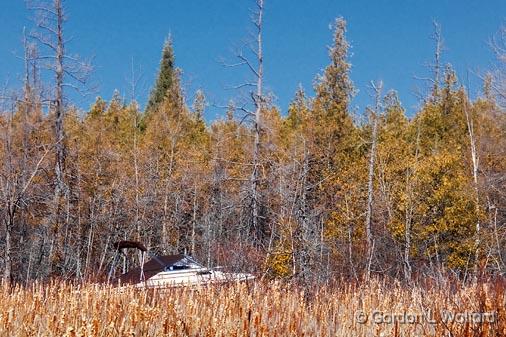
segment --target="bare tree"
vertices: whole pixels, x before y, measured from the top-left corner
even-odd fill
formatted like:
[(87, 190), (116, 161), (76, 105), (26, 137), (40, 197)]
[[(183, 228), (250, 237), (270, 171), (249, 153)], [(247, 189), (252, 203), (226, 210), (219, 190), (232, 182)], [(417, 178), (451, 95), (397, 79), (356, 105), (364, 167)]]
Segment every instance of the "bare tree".
[(255, 34), (253, 38), (253, 43), (247, 42), (246, 46), (249, 51), (254, 57), (253, 61), (246, 55), (244, 50), (237, 51), (236, 56), (239, 62), (232, 64), (224, 64), (229, 67), (246, 66), (249, 71), (254, 77), (254, 81), (242, 83), (233, 87), (235, 89), (247, 88), (247, 87), (256, 89), (249, 92), (253, 109), (249, 109), (246, 105), (235, 107), (239, 110), (246, 114), (243, 119), (251, 118), (253, 123), (252, 128), (254, 135), (252, 161), (252, 170), (250, 178), (251, 223), (257, 238), (261, 238), (260, 217), (260, 207), (261, 199), (259, 190), (260, 176), (260, 157), (261, 139), (262, 117), (262, 110), (264, 109), (266, 100), (263, 91), (264, 72), (263, 65), (263, 30), (264, 0), (256, 0), (256, 10), (254, 11), (252, 21), (255, 28)]
[[(425, 64), (431, 73), (431, 77), (424, 77), (414, 76), (415, 80), (420, 80), (430, 85), (430, 92), (428, 95), (428, 100), (434, 102), (438, 101), (440, 97), (441, 92), (440, 88), (441, 84), (442, 70), (442, 54), (444, 50), (444, 44), (442, 35), (441, 26), (438, 22), (434, 20), (433, 23), (433, 32), (430, 36), (430, 38), (434, 43), (434, 57), (432, 63)], [(420, 89), (416, 94), (420, 99), (427, 100), (427, 94), (420, 92)]]
[(490, 43), (491, 47), (495, 54), (497, 59), (498, 63), (492, 73), (492, 81), (490, 82), (490, 86), (493, 92), (497, 97), (497, 102), (503, 109), (506, 108), (506, 26), (502, 26), (499, 31), (492, 39)]
[[(54, 192), (50, 206), (49, 216), (46, 220), (46, 225), (55, 224), (54, 235), (58, 232), (58, 224), (60, 220), (60, 209), (69, 196), (69, 189), (65, 179), (66, 138), (64, 125), (65, 115), (65, 97), (64, 92), (65, 88), (72, 88), (82, 94), (86, 94), (82, 89), (86, 83), (92, 70), (90, 63), (81, 60), (78, 56), (74, 56), (67, 53), (66, 48), (68, 41), (64, 34), (64, 26), (66, 19), (63, 0), (51, 0), (53, 1), (28, 2), (28, 8), (34, 12), (36, 28), (30, 35), (40, 46), (43, 51), (47, 53), (39, 55), (37, 59), (45, 63), (41, 64), (54, 75), (54, 82), (51, 96), (44, 101), (49, 104), (49, 111), (54, 114), (54, 153), (55, 157), (54, 174)], [(55, 237), (51, 238), (50, 259), (53, 252)]]
[(413, 186), (414, 184), (414, 177), (416, 172), (416, 168), (418, 164), (420, 140), (420, 122), (418, 119), (417, 124), (417, 131), (415, 148), (414, 163), (413, 167), (409, 167), (406, 172), (406, 185), (407, 205), (405, 211), (405, 217), (404, 240), (405, 238), (403, 259), (404, 267), (404, 274), (406, 281), (410, 281), (412, 277), (412, 269), (410, 255), (411, 249), (413, 216), (415, 207)]
[(373, 109), (369, 109), (372, 126), (371, 147), (369, 157), (368, 187), (368, 193), (365, 225), (367, 246), (367, 264), (366, 277), (368, 281), (370, 276), (374, 247), (374, 242), (371, 228), (373, 205), (373, 197), (374, 189), (373, 191), (374, 175), (378, 128), (378, 117), (381, 112), (381, 96), (383, 84), (381, 81), (377, 83), (371, 82), (371, 86), (374, 91), (375, 105)]
[(480, 206), (479, 189), (478, 180), (479, 158), (477, 151), (476, 140), (474, 129), (474, 124), (472, 116), (470, 114), (467, 99), (464, 103), (464, 109), (469, 140), (471, 160), (472, 164), (472, 170), (473, 184), (475, 196), (475, 211), (478, 218), (475, 227), (475, 253), (476, 257), (474, 269), (475, 273), (475, 280), (477, 280), (478, 264), (479, 263), (481, 226), (479, 220)]
[(256, 52), (258, 63), (258, 67), (255, 73), (257, 80), (257, 93), (253, 100), (255, 105), (254, 139), (253, 162), (253, 170), (251, 178), (252, 198), (252, 214), (253, 228), (258, 231), (259, 213), (259, 199), (258, 192), (259, 170), (260, 133), (261, 121), (261, 116), (263, 104), (263, 92), (262, 88), (263, 84), (263, 56), (262, 33), (264, 0), (257, 0), (258, 12), (258, 16), (255, 25), (257, 28), (257, 52)]
[(130, 87), (130, 91), (131, 109), (134, 110), (132, 114), (133, 119), (132, 123), (133, 127), (133, 135), (132, 154), (134, 166), (135, 182), (135, 227), (139, 233), (140, 221), (140, 190), (139, 155), (139, 120), (137, 98), (137, 87), (143, 75), (141, 67), (139, 65), (139, 71), (136, 73), (133, 56), (131, 62), (130, 76), (127, 80)]
[(439, 88), (441, 80), (441, 59), (443, 48), (443, 42), (441, 30), (441, 25), (437, 21), (433, 21), (433, 25), (434, 29), (433, 35), (431, 37), (435, 43), (434, 56), (434, 62), (431, 66), (433, 72), (433, 76), (432, 83), (433, 81), (432, 98), (434, 100), (438, 100), (440, 93), (440, 88)]
[(10, 98), (4, 91), (0, 98), (0, 115), (3, 111), (5, 124), (0, 123), (1, 132), (0, 139), (2, 164), (0, 166), (0, 210), (5, 228), (4, 265), (3, 278), (4, 282), (10, 282), (12, 275), (14, 239), (13, 232), (20, 229), (19, 223), (23, 221), (20, 216), (30, 203), (28, 196), (29, 188), (42, 165), (48, 150), (34, 163), (33, 159), (40, 149), (35, 149), (30, 139), (30, 134), (32, 130), (31, 118), (39, 100), (38, 93), (38, 76), (36, 60), (37, 50), (35, 46), (28, 42), (25, 29), (23, 29), (23, 41), (24, 53), (22, 58), (24, 66), (24, 70), (22, 95), (13, 94)]
[(31, 184), (38, 173), (44, 160), (50, 149), (48, 146), (37, 160), (30, 166), (23, 149), (20, 152), (16, 147), (21, 144), (15, 144), (15, 135), (14, 114), (17, 104), (16, 100), (13, 100), (12, 106), (6, 114), (6, 126), (0, 136), (0, 142), (3, 146), (3, 152), (0, 156), (3, 159), (0, 168), (0, 208), (5, 229), (4, 263), (3, 280), (8, 283), (12, 280), (12, 257), (13, 237), (12, 233), (15, 227), (16, 216), (22, 208), (29, 203), (25, 197)]

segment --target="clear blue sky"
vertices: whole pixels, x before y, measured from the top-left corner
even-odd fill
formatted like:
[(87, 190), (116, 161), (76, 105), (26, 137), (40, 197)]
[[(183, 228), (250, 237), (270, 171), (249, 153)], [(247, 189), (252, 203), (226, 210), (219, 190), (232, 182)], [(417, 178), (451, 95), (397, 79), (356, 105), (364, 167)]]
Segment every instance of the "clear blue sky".
[[(425, 84), (413, 79), (414, 75), (428, 75), (424, 65), (432, 59), (433, 44), (430, 38), (433, 18), (441, 23), (446, 47), (444, 61), (452, 63), (463, 80), (468, 69), (479, 73), (490, 67), (495, 58), (486, 43), (499, 28), (506, 16), (506, 0), (368, 0), (352, 1), (318, 0), (308, 1), (266, 0), (265, 27), (265, 67), (267, 88), (277, 96), (276, 104), (285, 112), (299, 83), (310, 93), (315, 76), (328, 64), (327, 49), (332, 40), (332, 33), (328, 28), (336, 16), (343, 16), (348, 22), (348, 39), (352, 46), (352, 79), (360, 91), (353, 103), (359, 112), (370, 102), (366, 86), (370, 80), (383, 79), (386, 89), (392, 88), (397, 90), (405, 107), (412, 113), (418, 102), (412, 91)], [(244, 74), (222, 67), (216, 60), (233, 56), (232, 48), (247, 36), (250, 28), (248, 10), (253, 7), (253, 0), (152, 0), (148, 1), (66, 0), (68, 17), (67, 34), (75, 37), (68, 50), (86, 57), (94, 56), (95, 73), (93, 81), (99, 84), (99, 91), (92, 97), (79, 100), (79, 106), (86, 108), (99, 95), (109, 100), (115, 88), (127, 97), (129, 91), (127, 83), (133, 57), (136, 68), (142, 67), (142, 76), (137, 99), (144, 105), (157, 71), (163, 41), (169, 32), (173, 35), (177, 65), (184, 70), (183, 79), (190, 103), (196, 89), (203, 88), (212, 104), (224, 104), (236, 94), (224, 88), (242, 81)], [(22, 63), (14, 54), (21, 54), (22, 26), (32, 27), (23, 0), (0, 0), (0, 79), (3, 84), (7, 79), (13, 88), (22, 73)], [(211, 120), (223, 114), (222, 110), (209, 107), (206, 117)], [(469, 77), (474, 93), (480, 88), (479, 79), (473, 75)]]

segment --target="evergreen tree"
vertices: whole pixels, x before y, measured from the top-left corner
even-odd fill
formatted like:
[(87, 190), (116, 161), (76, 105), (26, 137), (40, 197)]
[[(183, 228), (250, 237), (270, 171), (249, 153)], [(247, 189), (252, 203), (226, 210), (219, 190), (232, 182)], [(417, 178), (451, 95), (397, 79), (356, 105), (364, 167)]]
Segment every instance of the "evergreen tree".
[(331, 60), (330, 64), (325, 70), (324, 74), (320, 79), (316, 87), (317, 99), (329, 117), (333, 116), (338, 117), (337, 114), (346, 112), (349, 103), (354, 93), (354, 87), (349, 75), (351, 65), (348, 61), (348, 55), (349, 45), (345, 37), (346, 29), (346, 21), (341, 17), (336, 19), (335, 25), (334, 44), (330, 49), (329, 55)]
[(351, 65), (347, 60), (349, 45), (345, 38), (346, 26), (346, 21), (342, 18), (338, 18), (335, 23), (334, 44), (330, 49), (330, 58), (331, 62), (325, 70), (324, 74), (319, 80), (315, 88), (316, 96), (313, 108), (314, 120), (315, 145), (319, 152), (317, 156), (320, 158), (320, 165), (326, 170), (332, 170), (336, 169), (335, 165), (343, 161), (339, 157), (351, 146), (350, 141), (355, 129), (349, 110), (349, 104), (354, 92), (353, 84), (349, 76)]
[(174, 59), (173, 44), (170, 35), (165, 41), (162, 53), (162, 58), (160, 62), (160, 67), (157, 80), (155, 85), (151, 92), (151, 93), (146, 109), (146, 113), (150, 114), (149, 113), (158, 107), (163, 100), (164, 100), (167, 93), (174, 85), (176, 75), (175, 63)]
[(196, 91), (194, 100), (192, 108), (193, 112), (193, 118), (197, 121), (203, 120), (203, 117), (205, 109), (207, 104), (205, 95), (203, 91), (199, 89), (199, 90)]
[(305, 92), (300, 84), (295, 94), (295, 96), (288, 109), (288, 115), (285, 122), (286, 126), (291, 129), (295, 129), (301, 125), (307, 117), (308, 104)]

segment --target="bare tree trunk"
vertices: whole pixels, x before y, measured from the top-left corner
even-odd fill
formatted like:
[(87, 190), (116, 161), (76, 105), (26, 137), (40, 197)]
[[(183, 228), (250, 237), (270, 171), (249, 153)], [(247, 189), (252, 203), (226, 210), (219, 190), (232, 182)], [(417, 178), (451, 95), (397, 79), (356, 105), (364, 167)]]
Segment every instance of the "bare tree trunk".
[[(412, 270), (410, 261), (411, 241), (411, 233), (412, 217), (413, 209), (412, 205), (409, 205), (406, 210), (405, 217), (405, 224), (404, 237), (405, 241), (404, 250), (403, 260), (404, 264), (404, 273), (405, 279), (409, 282), (412, 277)], [(411, 204), (411, 196), (410, 181), (409, 172), (407, 178), (408, 192), (408, 196)]]
[(488, 208), (491, 210), (494, 210), (493, 220), (494, 234), (495, 243), (498, 257), (498, 262), (499, 268), (498, 268), (501, 272), (504, 270), (505, 266), (504, 260), (502, 256), (502, 250), (500, 242), (498, 230), (497, 225), (497, 216), (498, 210), (496, 206), (492, 206)]
[(411, 229), (413, 218), (414, 207), (413, 184), (412, 178), (415, 172), (418, 162), (419, 150), (420, 128), (420, 123), (417, 126), (417, 135), (415, 149), (415, 159), (414, 168), (408, 168), (406, 175), (406, 190), (408, 201), (407, 199), (408, 204), (406, 208), (405, 217), (405, 226), (404, 235), (405, 241), (403, 261), (404, 263), (404, 271), (405, 279), (409, 282), (412, 277), (412, 269), (410, 260), (411, 244)]
[(301, 244), (300, 265), (299, 267), (303, 281), (308, 282), (310, 277), (312, 266), (316, 257), (315, 246), (316, 242), (315, 235), (314, 223), (311, 223), (308, 212), (308, 186), (309, 164), (309, 155), (306, 144), (305, 138), (303, 141), (303, 154), (302, 173), (300, 177), (301, 184), (299, 214), (299, 220), (301, 223), (302, 237)]
[(173, 168), (174, 170), (175, 154), (175, 139), (171, 143), (171, 149), (169, 165), (168, 171), (165, 184), (164, 199), (163, 215), (162, 228), (162, 249), (167, 252), (168, 242), (168, 212), (169, 212), (168, 208), (170, 181), (171, 183)]
[(94, 223), (92, 222), (88, 235), (88, 240), (86, 249), (86, 253), (85, 268), (84, 268), (86, 275), (90, 269), (89, 268), (90, 263), (91, 259), (91, 252), (94, 240)]
[(132, 108), (136, 109), (135, 110), (133, 116), (133, 131), (134, 129), (133, 138), (133, 158), (134, 164), (135, 186), (135, 227), (139, 233), (140, 221), (140, 186), (139, 171), (139, 167), (138, 134), (138, 117), (137, 112), (138, 106), (136, 101), (137, 83), (140, 77), (136, 75), (134, 67), (134, 61), (132, 57), (131, 64), (131, 77), (130, 81), (131, 101)]
[(252, 209), (252, 222), (253, 228), (258, 238), (260, 238), (259, 217), (259, 191), (258, 193), (259, 175), (260, 135), (261, 121), (261, 116), (263, 104), (263, 56), (262, 33), (264, 2), (264, 0), (257, 0), (258, 12), (258, 17), (255, 23), (257, 30), (257, 53), (258, 67), (257, 72), (256, 97), (254, 97), (255, 110), (254, 115), (254, 124), (253, 165), (253, 169), (251, 177)]
[(434, 58), (434, 64), (432, 65), (433, 73), (433, 78), (432, 99), (435, 101), (439, 100), (440, 92), (440, 87), (439, 89), (441, 78), (441, 56), (443, 48), (443, 42), (441, 32), (441, 26), (438, 22), (434, 21), (433, 22), (434, 31), (432, 37), (435, 43)]
[(378, 116), (380, 112), (382, 82), (377, 83), (379, 84), (371, 83), (371, 85), (375, 92), (375, 106), (374, 111), (371, 111), (372, 125), (372, 141), (369, 159), (368, 186), (368, 192), (366, 216), (365, 228), (366, 230), (367, 252), (367, 262), (366, 279), (369, 280), (371, 271), (371, 267), (373, 255), (373, 246), (374, 246), (371, 228), (373, 203), (373, 192), (374, 175), (376, 151), (377, 142)]
[(475, 255), (474, 272), (474, 280), (477, 281), (478, 268), (480, 251), (480, 235), (481, 227), (479, 219), (480, 208), (479, 203), (479, 194), (478, 177), (479, 159), (476, 147), (476, 140), (474, 132), (474, 124), (472, 118), (469, 113), (468, 109), (467, 100), (464, 104), (464, 110), (468, 132), (469, 139), (472, 164), (472, 168), (473, 184), (475, 196), (475, 213), (478, 218), (475, 227)]
[(194, 187), (193, 196), (193, 202), (192, 221), (191, 242), (191, 255), (195, 255), (195, 249), (196, 233), (196, 229), (197, 201), (197, 187), (195, 183)]
[(346, 216), (348, 223), (348, 254), (348, 258), (350, 265), (351, 273), (356, 280), (358, 280), (358, 279), (354, 262), (353, 253), (353, 222), (350, 216), (349, 204), (347, 195), (345, 195), (344, 198), (344, 202), (346, 210)]
[[(83, 195), (81, 194), (82, 190), (82, 178), (79, 157), (80, 159), (79, 146), (75, 146), (77, 147), (76, 156), (76, 163), (77, 193), (76, 204), (77, 218), (77, 222), (78, 234), (77, 236), (79, 241), (78, 245), (77, 260), (77, 277), (83, 279), (85, 274), (85, 269), (83, 269), (83, 250), (85, 230), (83, 224), (82, 217), (82, 213)], [(86, 261), (84, 265), (86, 268)]]
[(140, 208), (140, 195), (139, 170), (138, 156), (137, 135), (137, 127), (138, 129), (137, 121), (137, 117), (135, 117), (134, 134), (133, 152), (134, 156), (134, 163), (135, 185), (135, 227), (139, 233), (140, 223), (140, 218), (139, 214)]
[(12, 237), (13, 219), (14, 215), (10, 205), (9, 206), (7, 212), (8, 213), (6, 219), (4, 220), (5, 224), (5, 240), (4, 263), (4, 267), (3, 280), (5, 284), (10, 284), (12, 277)]
[(55, 179), (55, 200), (59, 203), (59, 198), (64, 193), (66, 188), (64, 178), (65, 146), (64, 116), (63, 95), (64, 67), (64, 51), (63, 28), (63, 10), (61, 0), (55, 0), (54, 3), (56, 14), (56, 18), (57, 22), (56, 27), (57, 29), (56, 34), (57, 42), (55, 59), (56, 57), (55, 70), (55, 96), (54, 100), (55, 118), (55, 130), (56, 144), (55, 148), (56, 152)]
[(55, 54), (55, 65), (54, 69), (55, 77), (55, 96), (53, 102), (53, 106), (55, 117), (54, 125), (55, 141), (54, 192), (51, 204), (49, 217), (47, 221), (47, 225), (52, 226), (51, 235), (52, 234), (50, 252), (48, 257), (49, 267), (48, 273), (51, 273), (53, 266), (53, 254), (60, 238), (59, 228), (60, 216), (60, 209), (66, 189), (64, 178), (65, 148), (64, 116), (63, 95), (64, 67), (63, 62), (64, 58), (63, 31), (63, 10), (61, 0), (54, 0), (54, 6), (56, 25), (56, 46), (54, 46)]
[(5, 225), (5, 240), (4, 263), (3, 280), (6, 284), (10, 284), (12, 273), (12, 233), (14, 210), (13, 206), (15, 183), (16, 178), (15, 176), (13, 145), (13, 117), (14, 119), (13, 108), (9, 113), (5, 137), (4, 149), (5, 153), (4, 161), (1, 168), (5, 168), (5, 172), (0, 172), (1, 182), (4, 183), (4, 176), (5, 178), (5, 184), (0, 191), (4, 199), (2, 203), (4, 207), (5, 211), (3, 222)]
[(211, 266), (211, 244), (213, 235), (211, 231), (211, 222), (209, 218), (207, 218), (206, 221), (206, 264), (209, 269)]

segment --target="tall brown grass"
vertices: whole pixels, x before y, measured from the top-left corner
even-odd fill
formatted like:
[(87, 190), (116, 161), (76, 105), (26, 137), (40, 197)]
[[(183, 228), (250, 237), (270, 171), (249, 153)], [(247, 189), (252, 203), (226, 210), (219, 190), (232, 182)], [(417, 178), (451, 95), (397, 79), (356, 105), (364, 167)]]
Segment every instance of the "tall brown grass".
[[(491, 282), (465, 286), (450, 283), (436, 287), (409, 287), (393, 282), (375, 280), (366, 285), (345, 284), (335, 287), (313, 287), (310, 293), (294, 286), (273, 282), (262, 282), (195, 289), (185, 288), (165, 290), (142, 290), (131, 288), (119, 289), (101, 285), (72, 285), (67, 283), (35, 284), (29, 287), (11, 287), (4, 285), (0, 290), (0, 336), (502, 336), (506, 335), (505, 296), (504, 282)], [(485, 312), (495, 315), (487, 322), (445, 321), (445, 314)], [(415, 323), (401, 322), (400, 316), (391, 323), (379, 323), (378, 320), (387, 320), (393, 314), (427, 317)]]

